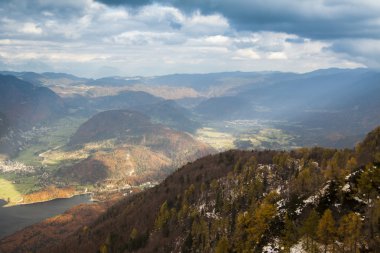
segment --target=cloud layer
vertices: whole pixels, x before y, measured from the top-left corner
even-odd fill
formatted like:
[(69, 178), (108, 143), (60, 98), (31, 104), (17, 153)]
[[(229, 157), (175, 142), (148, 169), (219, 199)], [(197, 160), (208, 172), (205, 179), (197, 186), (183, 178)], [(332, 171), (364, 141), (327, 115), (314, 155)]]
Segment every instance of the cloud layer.
[(68, 0), (64, 1), (46, 0), (15, 0), (13, 1), (0, 1), (0, 68), (9, 70), (52, 71), (62, 71), (84, 76), (121, 75), (154, 75), (179, 72), (207, 72), (240, 70), (245, 71), (274, 70), (303, 72), (318, 68), (337, 67), (354, 67), (365, 66), (378, 68), (380, 64), (380, 4), (375, 1), (318, 1), (270, 0), (266, 1), (238, 0), (234, 1), (220, 0), (169, 0), (165, 1), (137, 0), (124, 1), (120, 0)]
[(365, 0), (361, 1), (351, 0), (334, 1), (318, 0), (238, 0), (234, 1), (228, 0), (144, 0), (100, 0), (98, 1), (109, 5), (137, 7), (145, 6), (155, 3), (172, 6), (188, 13), (198, 10), (205, 14), (209, 14), (218, 13), (227, 18), (234, 27), (240, 30), (259, 31), (272, 31), (289, 33), (315, 39), (330, 39), (346, 37), (350, 37), (380, 38), (380, 2), (375, 0)]

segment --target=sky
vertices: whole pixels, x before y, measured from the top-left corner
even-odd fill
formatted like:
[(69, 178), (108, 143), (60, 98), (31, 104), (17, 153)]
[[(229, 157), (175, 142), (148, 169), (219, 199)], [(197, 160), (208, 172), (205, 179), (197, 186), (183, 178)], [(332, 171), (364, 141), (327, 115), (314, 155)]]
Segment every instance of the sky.
[(280, 71), (303, 72), (332, 67), (347, 68), (366, 67), (380, 70), (380, 0), (164, 0), (0, 0), (0, 70), (46, 72), (63, 72), (85, 77), (120, 76), (150, 76), (177, 73), (202, 73), (232, 71)]

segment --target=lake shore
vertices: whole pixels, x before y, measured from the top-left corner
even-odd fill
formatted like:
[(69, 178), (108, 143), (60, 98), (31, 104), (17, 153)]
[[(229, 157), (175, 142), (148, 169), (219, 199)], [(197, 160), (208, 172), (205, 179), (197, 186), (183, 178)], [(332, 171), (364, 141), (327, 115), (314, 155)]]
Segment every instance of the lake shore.
[(66, 198), (56, 199), (48, 201), (31, 204), (18, 205), (14, 206), (4, 207), (0, 207), (0, 215), (3, 219), (0, 219), (0, 238), (10, 235), (27, 227), (34, 224), (41, 222), (46, 219), (60, 215), (64, 213), (68, 210), (76, 206), (80, 206), (82, 204), (91, 204), (90, 195), (86, 195), (80, 194), (70, 198)]
[(5, 207), (3, 208), (11, 207), (28, 205), (32, 205), (35, 204), (48, 202), (56, 200), (65, 199), (69, 199), (77, 196), (86, 195), (90, 195), (93, 193), (89, 192), (78, 192), (74, 194), (73, 194), (63, 197), (57, 197), (49, 198), (37, 201), (29, 202), (26, 203), (22, 202), (12, 202), (8, 203), (6, 200), (0, 199), (4, 201), (4, 205), (0, 205), (0, 207)]

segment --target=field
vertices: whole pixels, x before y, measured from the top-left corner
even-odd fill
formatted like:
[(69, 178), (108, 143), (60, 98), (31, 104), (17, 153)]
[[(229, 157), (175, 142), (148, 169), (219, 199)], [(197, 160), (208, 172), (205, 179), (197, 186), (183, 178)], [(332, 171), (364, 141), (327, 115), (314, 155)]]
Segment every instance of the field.
[(37, 166), (41, 166), (43, 159), (38, 155), (49, 150), (56, 149), (66, 144), (71, 136), (77, 129), (86, 119), (79, 117), (70, 117), (70, 116), (61, 119), (52, 124), (43, 134), (37, 134), (30, 145), (20, 152), (18, 156), (15, 160), (19, 161), (27, 165)]
[(67, 165), (68, 164), (74, 163), (80, 160), (86, 159), (86, 158), (96, 151), (105, 150), (109, 150), (115, 148), (116, 144), (114, 139), (109, 139), (109, 140), (94, 142), (85, 144), (82, 148), (74, 150), (66, 150), (59, 148), (52, 149), (40, 154), (39, 157), (41, 160), (41, 164), (47, 166), (58, 166), (63, 164)]
[(214, 122), (208, 122), (207, 126), (197, 130), (195, 135), (197, 139), (208, 144), (217, 150), (220, 151), (239, 148), (240, 149), (287, 149), (296, 147), (293, 136), (274, 126), (275, 122), (252, 120), (235, 120), (237, 121)]
[(221, 151), (235, 148), (234, 142), (234, 138), (231, 134), (223, 132), (219, 132), (218, 130), (211, 128), (202, 128), (197, 130), (196, 134), (196, 138), (201, 141), (208, 144), (215, 149), (219, 151)]
[(240, 134), (238, 137), (239, 140), (243, 140), (250, 141), (254, 148), (263, 149), (269, 148), (272, 149), (287, 149), (296, 147), (293, 141), (294, 138), (290, 135), (279, 129), (270, 128), (260, 129), (257, 133)]
[(20, 201), (22, 200), (22, 196), (20, 192), (16, 190), (16, 188), (14, 184), (10, 181), (7, 180), (3, 178), (0, 178), (0, 199), (2, 199), (11, 203), (15, 203)]

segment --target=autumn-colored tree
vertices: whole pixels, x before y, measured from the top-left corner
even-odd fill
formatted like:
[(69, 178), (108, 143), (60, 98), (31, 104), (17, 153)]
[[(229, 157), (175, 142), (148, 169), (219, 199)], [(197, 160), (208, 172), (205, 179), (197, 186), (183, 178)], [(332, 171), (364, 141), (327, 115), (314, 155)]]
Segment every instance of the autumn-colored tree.
[(246, 244), (248, 244), (248, 234), (247, 230), (249, 225), (249, 217), (248, 212), (242, 212), (237, 215), (235, 228), (234, 239), (234, 243), (233, 248), (234, 248), (236, 252), (243, 252), (246, 247)]
[(368, 219), (367, 223), (365, 225), (365, 233), (366, 239), (369, 243), (370, 249), (377, 253), (380, 252), (379, 248), (380, 242), (380, 200), (375, 200), (368, 208), (366, 214), (366, 215)]
[(241, 172), (243, 167), (243, 165), (241, 160), (239, 157), (239, 159), (235, 165), (234, 168), (234, 173), (236, 173), (236, 174)]
[(358, 180), (358, 184), (357, 185), (359, 192), (362, 196), (366, 198), (368, 204), (369, 202), (371, 193), (373, 190), (371, 174), (369, 170), (367, 169), (365, 169), (361, 174)]
[(289, 175), (293, 173), (293, 169), (291, 169), (291, 163), (292, 159), (291, 159), (289, 154), (285, 152), (284, 153), (280, 153), (274, 156), (273, 158), (273, 162), (276, 166), (277, 164), (277, 170), (279, 175), (282, 179), (286, 179)]
[(340, 181), (342, 180), (344, 175), (346, 162), (347, 159), (345, 155), (344, 151), (337, 151), (327, 164), (327, 170), (325, 171), (325, 175), (327, 179), (333, 180)]
[(360, 238), (361, 232), (362, 223), (360, 219), (359, 215), (356, 214), (352, 212), (351, 212), (341, 218), (339, 223), (338, 234), (343, 244), (343, 252), (357, 253), (357, 246)]
[(315, 248), (315, 243), (314, 243), (317, 238), (317, 230), (320, 217), (319, 216), (317, 212), (313, 209), (312, 209), (309, 214), (302, 226), (300, 231), (302, 235), (304, 235), (306, 239), (305, 243), (302, 247), (308, 252), (309, 252), (313, 253)]
[(133, 228), (130, 234), (129, 240), (128, 241), (125, 246), (125, 248), (129, 251), (134, 251), (144, 246), (146, 243), (148, 239), (149, 235), (146, 231), (146, 233), (139, 233), (139, 231), (135, 228)]
[(297, 243), (298, 239), (298, 235), (297, 228), (293, 221), (291, 220), (287, 214), (286, 215), (284, 221), (284, 229), (282, 233), (281, 242), (282, 246), (283, 244), (284, 252), (290, 252), (290, 248), (295, 244)]
[(334, 253), (334, 245), (333, 245), (335, 241), (336, 233), (335, 221), (332, 215), (332, 213), (330, 209), (326, 209), (318, 224), (317, 233), (318, 237), (320, 241), (324, 246), (324, 252), (326, 253), (327, 251), (329, 246), (332, 245), (332, 250)]
[(155, 225), (156, 229), (160, 230), (161, 229), (165, 227), (163, 226), (166, 226), (170, 218), (170, 213), (167, 202), (166, 200), (161, 206), (157, 217), (155, 223)]
[(196, 213), (193, 222), (191, 230), (192, 240), (192, 247), (196, 250), (200, 250), (200, 252), (208, 252), (210, 251), (209, 228), (208, 223), (198, 214), (200, 213)]
[(297, 177), (291, 182), (291, 190), (296, 196), (301, 195), (307, 195), (316, 191), (321, 185), (323, 181), (322, 175), (321, 174), (319, 170), (313, 166), (310, 166), (303, 168), (299, 173)]
[(99, 252), (102, 253), (108, 253), (108, 246), (106, 244), (102, 244), (99, 249)]
[(263, 235), (267, 232), (270, 226), (270, 225), (276, 214), (277, 210), (274, 204), (267, 203), (263, 202), (256, 210), (255, 209), (252, 216), (251, 217), (249, 227), (247, 230), (248, 234), (248, 241), (252, 243), (251, 245), (253, 249), (254, 248), (259, 244), (261, 240)]
[(131, 240), (135, 240), (138, 236), (138, 230), (135, 228), (133, 228), (131, 232), (130, 237)]
[(219, 240), (215, 249), (215, 253), (228, 253), (229, 243), (228, 244), (228, 240), (225, 236), (223, 237)]
[(352, 172), (353, 170), (357, 168), (358, 165), (357, 160), (354, 156), (352, 157), (348, 160), (346, 165), (347, 169), (348, 169)]

